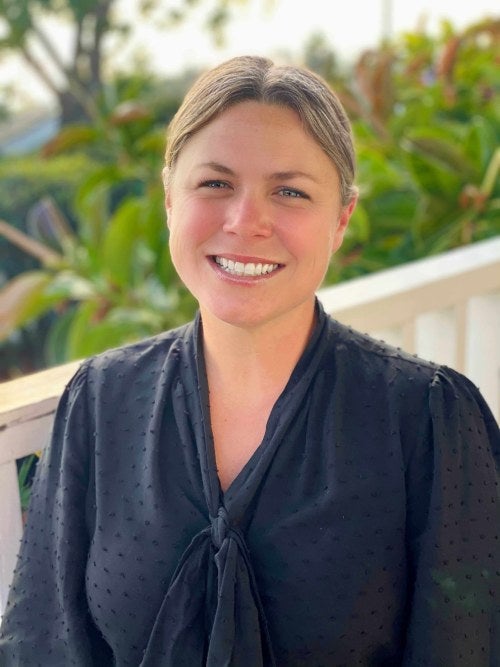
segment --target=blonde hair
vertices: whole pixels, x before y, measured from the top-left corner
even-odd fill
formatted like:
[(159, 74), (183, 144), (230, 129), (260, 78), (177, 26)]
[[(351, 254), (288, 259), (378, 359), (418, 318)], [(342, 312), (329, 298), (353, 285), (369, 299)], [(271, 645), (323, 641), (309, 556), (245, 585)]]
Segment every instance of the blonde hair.
[(337, 168), (340, 184), (340, 194), (343, 205), (349, 203), (358, 190), (354, 185), (355, 169), (355, 155), (350, 122), (339, 100), (323, 79), (308, 70), (293, 66), (277, 66), (269, 59), (256, 56), (244, 56), (231, 59), (203, 74), (192, 86), (169, 126), (165, 159), (167, 174), (172, 174), (181, 150), (189, 138), (230, 107), (245, 101), (254, 101), (286, 107), (294, 111), (300, 118), (305, 130), (313, 137)]

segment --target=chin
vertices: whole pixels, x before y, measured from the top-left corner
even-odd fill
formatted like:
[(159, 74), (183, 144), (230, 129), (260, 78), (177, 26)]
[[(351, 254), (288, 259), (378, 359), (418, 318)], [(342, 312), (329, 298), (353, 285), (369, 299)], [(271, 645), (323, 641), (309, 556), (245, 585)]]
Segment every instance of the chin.
[(256, 327), (272, 318), (272, 313), (268, 310), (264, 311), (262, 307), (262, 300), (243, 299), (231, 300), (214, 298), (209, 300), (199, 300), (201, 314), (206, 318), (214, 319), (229, 325), (246, 329)]
[(244, 312), (240, 309), (222, 309), (201, 309), (202, 315), (205, 315), (231, 326), (243, 329), (251, 329), (259, 326), (267, 321), (267, 318), (255, 313)]
[(314, 307), (314, 295), (312, 297), (288, 304), (282, 302), (278, 303), (272, 303), (268, 300), (263, 298), (228, 300), (230, 299), (211, 299), (204, 301), (199, 301), (201, 314), (207, 319), (215, 319), (228, 325), (248, 330), (274, 323), (285, 327), (294, 326), (289, 319), (296, 320), (299, 316), (300, 321), (306, 323), (308, 318), (309, 310), (312, 314)]

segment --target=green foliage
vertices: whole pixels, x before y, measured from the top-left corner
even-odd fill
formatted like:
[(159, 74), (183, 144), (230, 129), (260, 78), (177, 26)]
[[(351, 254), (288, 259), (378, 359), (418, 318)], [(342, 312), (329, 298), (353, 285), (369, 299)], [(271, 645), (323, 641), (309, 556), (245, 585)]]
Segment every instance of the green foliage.
[(328, 276), (329, 282), (350, 277), (433, 254), (500, 233), (500, 71), (497, 66), (500, 55), (500, 21), (487, 21), (456, 34), (449, 23), (444, 23), (437, 39), (423, 33), (406, 34), (393, 44), (363, 54), (349, 74), (334, 72), (331, 81), (348, 110), (353, 121), (358, 152), (361, 199), (346, 240)]
[(51, 326), (46, 342), (46, 357), (49, 364), (60, 363), (68, 359), (83, 357), (123, 343), (147, 336), (185, 321), (193, 311), (193, 306), (174, 275), (168, 254), (161, 189), (156, 192), (149, 191), (148, 195), (126, 197), (112, 212), (108, 211), (108, 224), (96, 224), (96, 213), (101, 214), (101, 221), (106, 222), (103, 213), (109, 200), (109, 191), (91, 192), (83, 198), (77, 231), (59, 240), (60, 252), (56, 259), (37, 271), (24, 272), (7, 283), (0, 295), (7, 316), (3, 320), (0, 334), (6, 336), (17, 327), (25, 325), (47, 312), (57, 310), (59, 316)]
[(18, 479), (21, 507), (22, 511), (26, 512), (28, 509), (31, 491), (31, 484), (38, 460), (38, 454), (32, 454), (25, 457), (19, 462)]
[[(30, 223), (30, 216), (34, 203), (47, 196), (51, 197), (56, 201), (71, 225), (75, 224), (72, 203), (76, 187), (95, 165), (85, 154), (60, 155), (48, 160), (41, 160), (38, 156), (8, 157), (0, 158), (0, 219), (11, 221), (17, 229), (36, 235), (37, 233)], [(34, 269), (37, 265), (34, 260), (0, 236), (0, 284), (20, 271)]]
[(172, 266), (168, 251), (163, 188), (160, 177), (164, 139), (164, 128), (141, 103), (120, 104), (110, 115), (101, 117), (99, 126), (66, 126), (44, 149), (44, 160), (49, 164), (60, 155), (92, 155), (91, 168), (81, 172), (78, 185), (73, 191), (72, 209), (75, 224), (70, 224), (52, 199), (45, 198), (32, 210), (30, 231), (37, 236), (38, 245), (32, 246), (27, 234), (14, 241), (41, 261), (42, 269), (23, 272), (6, 283), (0, 293), (0, 299), (5, 313), (0, 330), (0, 337), (6, 340), (19, 327), (29, 326), (42, 315), (57, 312), (57, 318), (51, 319), (45, 342), (45, 362), (53, 364), (90, 355), (123, 343), (145, 337), (184, 322), (194, 311), (194, 302), (181, 285)]
[[(88, 354), (174, 326), (187, 319), (194, 312), (194, 302), (180, 285), (168, 255), (161, 175), (165, 138), (165, 125), (176, 109), (194, 73), (189, 73), (161, 84), (151, 77), (123, 76), (107, 86), (98, 123), (65, 125), (56, 138), (44, 147), (41, 156), (34, 155), (21, 159), (6, 159), (0, 166), (6, 175), (5, 209), (0, 212), (6, 220), (15, 220), (17, 229), (25, 235), (15, 245), (0, 236), (8, 260), (3, 280), (10, 279), (0, 292), (0, 302), (4, 315), (0, 321), (0, 375), (4, 377)], [(29, 239), (35, 239), (43, 246), (32, 249)], [(43, 248), (56, 255), (46, 257)]]

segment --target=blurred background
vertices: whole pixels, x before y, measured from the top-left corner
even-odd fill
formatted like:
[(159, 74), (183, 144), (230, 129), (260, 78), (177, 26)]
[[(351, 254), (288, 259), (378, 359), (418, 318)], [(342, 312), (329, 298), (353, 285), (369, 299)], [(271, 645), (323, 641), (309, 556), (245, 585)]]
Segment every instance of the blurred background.
[(305, 65), (325, 77), (342, 99), (355, 129), (361, 199), (343, 247), (331, 266), (326, 283), (333, 284), (500, 234), (500, 15), (496, 2), (352, 0), (346, 3), (319, 0), (0, 0), (0, 381), (84, 356), (178, 325), (192, 316), (195, 305), (178, 280), (169, 259), (160, 175), (166, 128), (186, 89), (200, 71), (228, 57), (244, 53), (267, 55), (279, 61)]

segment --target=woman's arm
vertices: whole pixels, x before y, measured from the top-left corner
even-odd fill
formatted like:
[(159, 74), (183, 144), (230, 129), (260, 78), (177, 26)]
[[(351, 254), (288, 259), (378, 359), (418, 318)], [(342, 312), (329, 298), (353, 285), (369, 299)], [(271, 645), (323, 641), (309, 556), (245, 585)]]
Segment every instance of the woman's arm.
[(500, 510), (499, 487), (500, 437), (498, 427), (478, 390), (463, 376), (447, 368), (436, 371), (429, 395), (433, 450), (428, 478), (429, 498), (422, 501), (427, 513), (424, 531), (417, 535), (410, 535), (411, 559), (414, 565), (414, 586), (404, 663), (404, 667), (500, 667)]

